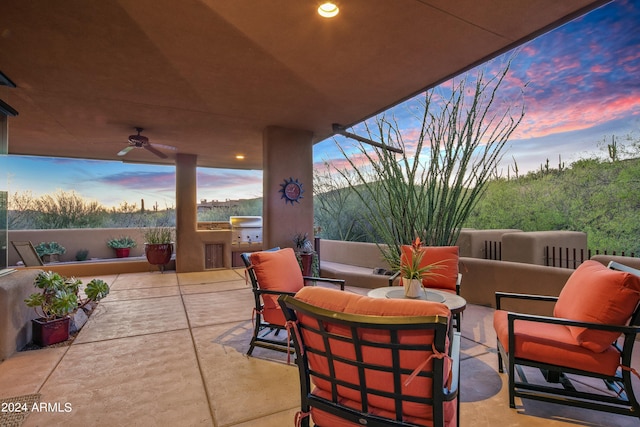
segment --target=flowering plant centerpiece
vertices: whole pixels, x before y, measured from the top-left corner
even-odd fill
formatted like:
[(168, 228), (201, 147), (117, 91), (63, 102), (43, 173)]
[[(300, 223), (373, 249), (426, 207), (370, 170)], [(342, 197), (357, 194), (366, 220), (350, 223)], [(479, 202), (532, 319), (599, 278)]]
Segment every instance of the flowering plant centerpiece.
[(406, 297), (413, 298), (417, 298), (420, 292), (423, 288), (422, 283), (423, 278), (431, 274), (430, 272), (435, 266), (431, 264), (424, 264), (423, 259), (426, 249), (422, 247), (422, 243), (419, 237), (416, 237), (408, 251), (403, 249), (400, 259), (400, 273), (402, 280)]
[(409, 255), (406, 252), (401, 255), (401, 260), (400, 267), (401, 277), (411, 280), (413, 279), (422, 280), (423, 276), (430, 270), (430, 266), (422, 266), (421, 264), (424, 256), (424, 252), (421, 247), (421, 242), (419, 237), (416, 238), (411, 245)]

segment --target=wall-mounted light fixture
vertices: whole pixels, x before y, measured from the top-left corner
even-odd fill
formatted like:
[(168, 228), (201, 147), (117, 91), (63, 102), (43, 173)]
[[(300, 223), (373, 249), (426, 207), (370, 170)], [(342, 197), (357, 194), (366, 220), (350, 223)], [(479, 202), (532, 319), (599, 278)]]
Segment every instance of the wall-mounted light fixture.
[(339, 8), (338, 7), (335, 3), (329, 2), (323, 2), (318, 8), (318, 12), (322, 17), (329, 18), (335, 17), (339, 12)]
[(18, 115), (18, 111), (16, 110), (8, 104), (1, 100), (0, 101), (0, 114), (9, 117), (17, 116)]
[[(18, 114), (17, 110), (16, 110), (8, 104), (1, 100), (0, 101), (0, 114), (8, 117), (17, 116)], [(15, 83), (8, 78), (5, 74), (0, 71), (0, 86), (7, 86), (11, 88), (16, 88)]]
[(5, 74), (0, 71), (0, 86), (7, 86), (9, 87), (14, 88), (16, 87), (15, 83), (8, 78)]
[(383, 149), (401, 154), (403, 153), (403, 150), (399, 148), (390, 146), (389, 145), (377, 142), (371, 140), (352, 133), (346, 131), (344, 126), (334, 123), (332, 126), (333, 132), (352, 139), (359, 141), (359, 142), (374, 146)]

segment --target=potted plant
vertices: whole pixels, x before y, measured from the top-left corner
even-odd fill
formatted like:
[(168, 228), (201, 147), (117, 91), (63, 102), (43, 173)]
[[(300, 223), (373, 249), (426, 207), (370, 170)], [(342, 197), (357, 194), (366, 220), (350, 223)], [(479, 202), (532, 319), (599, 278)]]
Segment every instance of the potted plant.
[(137, 245), (136, 241), (132, 238), (128, 236), (119, 236), (121, 237), (109, 239), (106, 245), (114, 249), (118, 258), (129, 257), (130, 249), (136, 247)]
[(425, 276), (429, 275), (431, 270), (436, 266), (432, 265), (422, 265), (422, 261), (424, 254), (424, 248), (422, 248), (420, 238), (416, 237), (411, 246), (409, 251), (401, 253), (399, 269), (403, 284), (405, 296), (409, 298), (416, 298), (420, 295), (420, 291), (423, 289), (422, 284), (422, 280)]
[(98, 301), (106, 296), (109, 292), (109, 287), (103, 280), (95, 279), (88, 283), (84, 291), (86, 296), (83, 300), (80, 296), (80, 289), (81, 281), (74, 278), (66, 278), (58, 273), (43, 270), (34, 280), (34, 285), (42, 291), (34, 293), (24, 300), (27, 306), (34, 308), (39, 317), (32, 320), (32, 328), (33, 342), (41, 346), (46, 346), (65, 341), (69, 338), (69, 330), (70, 314), (94, 301)]
[(151, 227), (147, 227), (142, 230), (145, 241), (145, 255), (149, 263), (153, 265), (158, 265), (161, 271), (164, 271), (164, 266), (170, 261), (173, 250), (173, 228), (164, 226), (153, 226)]
[(308, 233), (295, 233), (292, 239), (294, 243), (296, 248), (296, 252), (305, 253), (313, 253), (314, 249), (312, 244), (308, 238)]
[(76, 253), (76, 261), (86, 261), (88, 258), (89, 254), (89, 250), (87, 249), (79, 249)]
[(308, 237), (308, 233), (295, 233), (292, 239), (295, 245), (295, 251), (301, 265), (302, 274), (305, 276), (314, 276), (317, 274), (313, 274), (314, 268), (314, 249), (312, 244)]
[(65, 253), (67, 250), (56, 242), (40, 242), (35, 248), (38, 255), (39, 255), (43, 262), (59, 262), (59, 256)]

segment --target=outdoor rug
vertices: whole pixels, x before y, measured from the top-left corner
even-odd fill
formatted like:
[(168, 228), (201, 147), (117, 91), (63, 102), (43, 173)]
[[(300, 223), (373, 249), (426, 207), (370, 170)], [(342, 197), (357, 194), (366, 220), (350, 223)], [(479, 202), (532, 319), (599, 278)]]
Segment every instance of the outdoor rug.
[[(223, 345), (226, 348), (230, 348), (234, 349), (238, 352), (244, 354), (248, 351), (250, 342), (253, 335), (253, 323), (250, 319), (246, 321), (236, 324), (232, 327), (221, 334), (213, 340), (214, 343)], [(283, 363), (287, 363), (287, 357), (286, 353), (263, 348), (255, 346), (252, 356), (261, 359)], [(261, 333), (262, 337), (268, 337), (286, 342), (287, 335), (286, 331), (282, 331), (276, 336), (274, 332), (269, 332), (268, 330)], [(291, 356), (291, 362), (293, 366), (294, 356)]]
[(21, 396), (5, 398), (0, 399), (0, 427), (20, 427), (22, 424), (29, 414), (34, 404), (39, 404), (41, 394), (30, 394)]
[[(497, 366), (490, 366), (480, 358), (484, 355), (497, 352), (495, 348), (491, 348), (467, 338), (463, 337), (461, 341), (461, 378), (465, 379), (461, 381), (460, 390), (461, 402), (473, 402), (482, 401), (498, 394), (502, 387), (502, 380), (497, 371)], [(253, 323), (250, 319), (233, 325), (212, 340), (212, 342), (223, 346), (226, 351), (235, 351), (244, 355), (248, 350), (250, 342), (253, 335)], [(259, 359), (286, 364), (288, 359), (286, 353), (271, 350), (255, 346), (252, 357)], [(282, 331), (277, 335), (267, 329), (260, 334), (273, 339), (286, 340), (287, 336), (286, 331)], [(294, 366), (295, 354), (290, 357), (290, 364)]]

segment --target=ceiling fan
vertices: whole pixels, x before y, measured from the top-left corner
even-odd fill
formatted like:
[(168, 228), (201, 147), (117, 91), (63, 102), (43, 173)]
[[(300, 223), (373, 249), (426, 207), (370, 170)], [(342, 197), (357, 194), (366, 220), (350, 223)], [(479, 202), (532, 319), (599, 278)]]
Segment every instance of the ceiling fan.
[(157, 156), (164, 159), (168, 158), (168, 156), (154, 147), (161, 147), (172, 150), (175, 150), (175, 147), (163, 145), (152, 145), (149, 141), (148, 137), (141, 135), (141, 133), (144, 129), (136, 126), (137, 135), (129, 135), (128, 140), (129, 146), (123, 149), (116, 154), (119, 156), (123, 156), (135, 148), (143, 148), (151, 152)]

